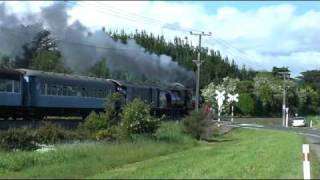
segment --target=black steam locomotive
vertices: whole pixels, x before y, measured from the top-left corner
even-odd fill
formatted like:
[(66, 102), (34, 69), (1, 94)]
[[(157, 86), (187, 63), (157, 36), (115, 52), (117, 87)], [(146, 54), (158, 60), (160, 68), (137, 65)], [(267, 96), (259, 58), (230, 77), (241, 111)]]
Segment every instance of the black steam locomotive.
[(183, 114), (188, 112), (192, 108), (192, 91), (177, 83), (167, 87), (140, 85), (120, 81), (111, 79), (105, 79), (82, 76), (55, 73), (23, 69), (0, 69), (0, 119), (10, 119), (25, 118), (42, 119), (47, 116), (61, 116), (65, 117), (69, 116), (86, 118), (92, 110), (98, 112), (103, 110), (106, 104), (106, 97), (115, 92), (120, 93), (122, 98), (122, 105), (136, 98), (139, 98), (150, 104), (153, 114)]

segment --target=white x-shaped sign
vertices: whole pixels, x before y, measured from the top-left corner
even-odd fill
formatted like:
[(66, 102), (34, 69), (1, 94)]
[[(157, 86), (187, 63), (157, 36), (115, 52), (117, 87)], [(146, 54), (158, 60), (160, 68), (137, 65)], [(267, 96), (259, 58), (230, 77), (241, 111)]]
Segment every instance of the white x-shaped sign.
[(226, 95), (228, 96), (228, 100), (226, 101), (231, 102), (238, 102), (238, 96), (240, 95), (236, 94), (233, 95), (231, 94)]

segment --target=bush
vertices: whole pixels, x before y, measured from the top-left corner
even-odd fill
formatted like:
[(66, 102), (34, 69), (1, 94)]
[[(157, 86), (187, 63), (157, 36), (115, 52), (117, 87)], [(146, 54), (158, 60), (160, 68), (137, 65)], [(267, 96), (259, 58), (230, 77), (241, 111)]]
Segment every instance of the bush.
[(96, 132), (101, 130), (105, 130), (110, 128), (113, 126), (118, 124), (119, 120), (117, 108), (119, 105), (119, 101), (120, 95), (117, 93), (113, 93), (112, 95), (108, 97), (106, 102), (107, 102), (104, 112), (97, 113), (93, 111), (90, 114), (86, 119), (83, 125), (83, 127), (91, 131), (92, 132)]
[(89, 116), (85, 119), (85, 121), (83, 125), (83, 127), (93, 132), (94, 131), (102, 130), (103, 129), (107, 129), (108, 127), (107, 117), (106, 119), (104, 113), (97, 113), (93, 111), (92, 111)]
[(183, 119), (184, 130), (183, 131), (188, 134), (190, 134), (193, 138), (200, 139), (202, 135), (206, 132), (206, 124), (207, 126), (206, 117), (204, 111), (199, 110), (199, 112), (193, 111), (190, 114), (190, 115)]
[(114, 140), (116, 137), (116, 128), (112, 127), (112, 128), (100, 130), (96, 133), (95, 139), (98, 140)]
[(120, 133), (124, 136), (129, 136), (133, 134), (152, 134), (156, 131), (160, 124), (160, 120), (155, 118), (150, 115), (150, 108), (146, 103), (139, 99), (135, 99), (129, 103), (124, 107), (123, 111), (120, 116), (122, 121), (121, 124), (121, 128), (120, 126), (121, 131)]
[(36, 144), (35, 146), (36, 133), (30, 129), (28, 128), (22, 128), (18, 129), (15, 128), (11, 129), (10, 129), (7, 131), (2, 132), (0, 135), (1, 140), (0, 141), (1, 144), (0, 144), (3, 149), (8, 150), (20, 149), (23, 150), (32, 150), (37, 148)]
[(3, 149), (8, 150), (13, 150), (17, 149), (22, 150), (33, 150), (38, 148), (38, 144), (52, 144), (60, 142), (79, 139), (80, 140), (82, 139), (81, 134), (78, 134), (77, 132), (66, 130), (52, 123), (45, 122), (43, 126), (39, 127), (38, 129), (24, 128), (9, 129), (0, 133), (0, 145)]
[(254, 111), (255, 106), (255, 102), (253, 98), (251, 97), (249, 93), (243, 93), (245, 94), (240, 94), (238, 106), (241, 111), (244, 115), (249, 115), (253, 113)]
[(36, 140), (38, 143), (49, 144), (53, 144), (59, 141), (61, 141), (69, 138), (65, 130), (52, 123), (46, 122), (45, 122), (43, 126), (36, 130)]

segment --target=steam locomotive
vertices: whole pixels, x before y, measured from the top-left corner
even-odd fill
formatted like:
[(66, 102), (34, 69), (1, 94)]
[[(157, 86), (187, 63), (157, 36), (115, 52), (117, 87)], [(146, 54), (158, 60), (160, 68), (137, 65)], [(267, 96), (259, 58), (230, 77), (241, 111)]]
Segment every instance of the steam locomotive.
[(192, 91), (179, 83), (175, 83), (169, 86), (165, 87), (150, 85), (140, 85), (112, 79), (106, 79), (81, 76), (22, 69), (0, 69), (0, 119), (4, 119), (31, 118), (40, 120), (47, 116), (61, 116), (65, 117), (69, 116), (85, 118), (92, 111), (98, 112), (103, 110), (107, 102), (106, 97), (117, 91), (121, 96), (120, 107), (136, 98), (140, 98), (151, 106), (152, 113), (159, 115), (164, 114), (186, 114), (192, 107)]

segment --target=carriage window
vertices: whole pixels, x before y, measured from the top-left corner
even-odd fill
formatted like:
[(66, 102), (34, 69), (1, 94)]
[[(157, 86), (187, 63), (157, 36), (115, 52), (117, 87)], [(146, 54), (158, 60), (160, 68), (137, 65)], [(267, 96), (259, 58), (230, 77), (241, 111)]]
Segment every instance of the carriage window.
[(82, 88), (81, 95), (84, 97), (86, 97), (87, 93), (86, 94), (86, 89), (84, 88)]
[(77, 95), (76, 91), (76, 87), (68, 86), (67, 87), (67, 95), (70, 96), (76, 96)]
[(51, 91), (50, 95), (57, 95), (57, 86), (55, 85), (51, 85)]
[(76, 89), (75, 88), (76, 93), (76, 97), (77, 96), (81, 97), (82, 96), (80, 87), (75, 87)]
[(160, 102), (159, 103), (160, 107), (165, 107), (167, 105), (167, 101), (165, 93), (166, 92), (160, 91), (160, 96), (159, 94), (160, 97), (159, 98)]
[(67, 96), (68, 95), (67, 92), (67, 88), (68, 87), (64, 86), (62, 88), (62, 96)]
[(16, 93), (20, 93), (20, 81), (16, 81), (15, 79), (14, 84), (14, 92)]
[(40, 86), (40, 93), (41, 95), (45, 95), (45, 87), (44, 83), (41, 83)]
[(41, 83), (40, 86), (40, 94), (45, 95), (49, 94), (48, 93), (48, 85), (45, 83)]
[(16, 80), (2, 79), (0, 79), (0, 92), (6, 92), (15, 93), (19, 93), (20, 91), (20, 82)]

